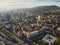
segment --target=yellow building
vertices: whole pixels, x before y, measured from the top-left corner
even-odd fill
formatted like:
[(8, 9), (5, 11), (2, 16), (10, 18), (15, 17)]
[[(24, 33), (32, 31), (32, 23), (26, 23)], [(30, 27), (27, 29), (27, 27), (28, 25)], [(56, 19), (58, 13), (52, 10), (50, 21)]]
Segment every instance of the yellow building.
[(39, 34), (38, 31), (39, 30), (34, 30), (36, 31), (30, 31), (32, 32), (27, 31), (29, 32), (23, 31), (24, 35), (28, 38), (33, 37)]

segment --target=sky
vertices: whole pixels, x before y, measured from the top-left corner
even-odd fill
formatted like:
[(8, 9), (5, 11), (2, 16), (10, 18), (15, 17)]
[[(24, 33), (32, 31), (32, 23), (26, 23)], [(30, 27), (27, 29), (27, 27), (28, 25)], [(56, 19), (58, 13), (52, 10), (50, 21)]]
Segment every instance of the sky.
[(5, 8), (9, 7), (7, 8), (12, 7), (25, 7), (23, 8), (29, 7), (40, 6), (51, 5), (55, 5), (60, 6), (60, 0), (0, 0), (0, 8)]

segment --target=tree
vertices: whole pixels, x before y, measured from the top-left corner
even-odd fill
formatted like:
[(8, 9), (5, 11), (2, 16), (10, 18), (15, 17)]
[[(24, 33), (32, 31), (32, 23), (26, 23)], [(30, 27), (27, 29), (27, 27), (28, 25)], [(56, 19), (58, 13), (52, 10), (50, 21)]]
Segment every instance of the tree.
[(31, 41), (30, 40), (29, 45), (34, 45), (33, 41)]

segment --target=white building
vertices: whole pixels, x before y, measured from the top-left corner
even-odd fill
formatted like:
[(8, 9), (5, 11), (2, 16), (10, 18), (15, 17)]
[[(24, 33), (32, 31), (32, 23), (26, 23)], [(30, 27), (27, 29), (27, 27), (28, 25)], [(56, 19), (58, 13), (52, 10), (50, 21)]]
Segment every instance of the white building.
[(41, 40), (44, 42), (48, 43), (48, 45), (50, 45), (54, 44), (54, 43), (56, 40), (56, 38), (48, 34)]
[(60, 33), (60, 27), (59, 27), (57, 29)]
[(41, 20), (41, 16), (39, 14), (37, 18), (36, 17), (37, 21), (37, 25), (39, 25), (39, 23)]

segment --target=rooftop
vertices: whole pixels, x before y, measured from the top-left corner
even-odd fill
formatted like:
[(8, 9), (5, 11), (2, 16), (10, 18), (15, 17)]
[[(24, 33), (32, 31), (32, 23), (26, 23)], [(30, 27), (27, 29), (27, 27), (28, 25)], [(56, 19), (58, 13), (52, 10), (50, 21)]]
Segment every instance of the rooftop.
[(56, 41), (56, 38), (53, 36), (49, 34), (47, 34), (42, 40), (49, 43), (54, 43), (52, 42)]

